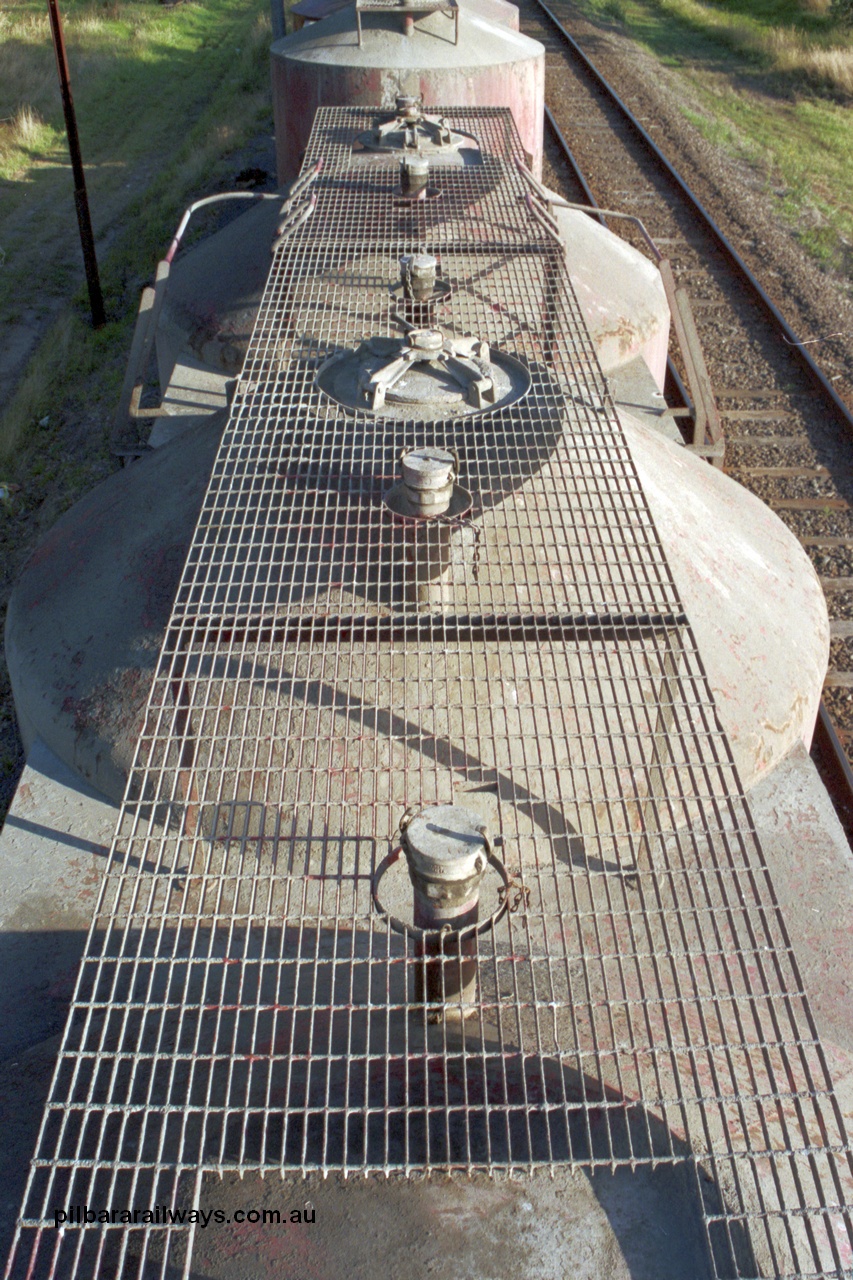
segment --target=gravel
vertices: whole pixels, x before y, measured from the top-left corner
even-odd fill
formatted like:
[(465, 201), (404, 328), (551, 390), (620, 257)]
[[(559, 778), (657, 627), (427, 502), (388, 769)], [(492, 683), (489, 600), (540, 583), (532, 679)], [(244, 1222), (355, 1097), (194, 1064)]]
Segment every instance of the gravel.
[[(763, 310), (734, 278), (687, 205), (674, 199), (669, 184), (657, 174), (624, 122), (614, 131), (601, 126), (619, 119), (613, 107), (568, 64), (566, 48), (533, 0), (521, 0), (522, 29), (545, 44), (547, 52), (546, 99), (600, 204), (639, 214), (671, 258), (676, 279), (688, 286), (713, 385), (726, 391), (719, 399), (725, 434), (736, 439), (727, 452), (727, 470), (772, 506), (791, 499), (853, 498), (853, 443), (763, 315)], [(558, 0), (550, 6), (667, 156), (760, 281), (794, 330), (805, 338), (847, 330), (848, 337), (816, 343), (810, 350), (853, 409), (853, 292), (849, 281), (828, 273), (807, 255), (782, 217), (766, 177), (712, 145), (682, 114), (685, 103), (701, 111), (688, 77), (661, 64), (624, 35), (584, 18), (567, 0)], [(779, 516), (799, 538), (853, 539), (853, 511), (828, 507), (810, 510), (779, 509)], [(809, 547), (817, 571), (828, 576), (853, 576), (852, 548)], [(574, 178), (552, 141), (546, 149), (545, 180), (579, 199)], [(853, 732), (853, 695), (835, 689), (830, 700), (840, 728)], [(827, 468), (829, 476), (766, 476), (752, 473), (752, 467)], [(833, 642), (832, 669), (853, 674), (853, 642)], [(850, 618), (850, 594), (832, 592), (828, 598), (831, 618)]]
[[(709, 142), (685, 117), (682, 109), (695, 98), (688, 77), (662, 64), (628, 38), (588, 21), (570, 4), (558, 0), (551, 7), (699, 197), (798, 334), (805, 338), (844, 331), (848, 336), (816, 343), (813, 353), (830, 376), (840, 374), (835, 387), (853, 409), (853, 287), (850, 282), (828, 272), (808, 256), (780, 216), (778, 204), (766, 177)], [(546, 99), (558, 118), (570, 118), (577, 93), (572, 80), (565, 75), (561, 43), (557, 42), (533, 0), (521, 0), (522, 29), (544, 42), (549, 51)], [(689, 223), (680, 227), (685, 240), (694, 240)], [(706, 285), (694, 295), (716, 299)], [(631, 190), (617, 183), (610, 190)]]

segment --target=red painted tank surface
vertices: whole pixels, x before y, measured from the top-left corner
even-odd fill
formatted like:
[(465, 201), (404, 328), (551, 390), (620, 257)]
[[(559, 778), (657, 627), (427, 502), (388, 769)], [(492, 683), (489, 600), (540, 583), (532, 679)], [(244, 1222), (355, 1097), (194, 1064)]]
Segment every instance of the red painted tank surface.
[(510, 107), (534, 174), (541, 175), (544, 107), (544, 47), (501, 22), (489, 21), (474, 7), (492, 0), (476, 0), (458, 11), (458, 40), (454, 43), (454, 21), (439, 11), (418, 19), (407, 35), (404, 18), (392, 11), (362, 13), (362, 44), (358, 43), (354, 4), (275, 43), (271, 51), (278, 173), (280, 181), (288, 181), (298, 173), (316, 110), (323, 105), (393, 108), (398, 94), (422, 97), (426, 109), (433, 105)]

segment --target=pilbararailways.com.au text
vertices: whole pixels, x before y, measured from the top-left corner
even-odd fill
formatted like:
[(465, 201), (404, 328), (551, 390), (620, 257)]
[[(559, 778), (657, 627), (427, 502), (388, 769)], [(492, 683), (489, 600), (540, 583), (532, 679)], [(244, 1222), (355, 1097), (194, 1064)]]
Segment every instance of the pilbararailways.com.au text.
[(95, 1225), (149, 1225), (172, 1226), (197, 1225), (204, 1228), (211, 1224), (252, 1223), (280, 1226), (315, 1222), (315, 1209), (310, 1206), (303, 1209), (288, 1209), (235, 1210), (231, 1215), (222, 1210), (174, 1209), (164, 1205), (143, 1209), (114, 1208), (97, 1210), (85, 1204), (52, 1211), (56, 1228)]

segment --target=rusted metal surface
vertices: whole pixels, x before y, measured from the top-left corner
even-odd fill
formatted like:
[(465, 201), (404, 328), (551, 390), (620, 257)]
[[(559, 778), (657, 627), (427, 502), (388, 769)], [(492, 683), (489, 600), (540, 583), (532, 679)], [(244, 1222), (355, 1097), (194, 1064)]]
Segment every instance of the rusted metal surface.
[(509, 106), (536, 174), (541, 174), (543, 133), (544, 49), (540, 44), (505, 26), (500, 14), (492, 16), (489, 4), (481, 3), (471, 8), (463, 6), (458, 9), (459, 41), (453, 42), (453, 26), (441, 12), (420, 16), (407, 36), (393, 7), (365, 17), (362, 47), (358, 43), (354, 8), (349, 6), (325, 19), (322, 27), (304, 28), (273, 48), (271, 55), (278, 172), (280, 181), (290, 180), (299, 171), (311, 131), (315, 111), (322, 106), (355, 105), (393, 113), (395, 99), (399, 93), (422, 98), (430, 114), (444, 101), (467, 106)]
[[(546, 104), (544, 112), (545, 121), (571, 170), (588, 206), (595, 211), (594, 215), (603, 226), (607, 225), (606, 215), (598, 208), (598, 203), (571, 149), (550, 108)], [(671, 356), (667, 356), (666, 389), (671, 393), (668, 399), (678, 401), (677, 413), (686, 408), (689, 415), (693, 413), (694, 408), (688, 392), (682, 381), (681, 376)]]
[[(147, 1223), (134, 1230), (53, 1231), (56, 1205), (197, 1204), (204, 1172), (519, 1173), (564, 1166), (614, 1170), (668, 1164), (686, 1170), (716, 1276), (844, 1276), (853, 1258), (851, 1147), (771, 881), (694, 642), (554, 237), (531, 214), (516, 167), (519, 145), (508, 111), (448, 111), (448, 119), (482, 139), (483, 164), (440, 169), (440, 200), (400, 203), (395, 168), (354, 166), (352, 147), (369, 113), (327, 109), (319, 114), (306, 163), (324, 157), (315, 212), (278, 251), (174, 606), (57, 1066), (8, 1277), (190, 1275), (193, 1229)], [(431, 252), (453, 285), (441, 327), (459, 337), (472, 334), (528, 368), (530, 391), (506, 407), (448, 419), (344, 409), (315, 380), (323, 361), (377, 333), (393, 334), (400, 255)], [(383, 881), (384, 915), (375, 906), (376, 871), (397, 847), (402, 814), (431, 805), (462, 805), (483, 820), (504, 873), (487, 869), (465, 961), (476, 966), (476, 1001), (454, 1018), (423, 966), (460, 965), (460, 955), (418, 950), (388, 922), (412, 903), (409, 879)], [(463, 521), (424, 520), (418, 557), (383, 504), (403, 450), (426, 444), (455, 453), (474, 506)]]
[[(693, 421), (692, 449), (719, 467), (723, 466), (725, 444), (720, 417), (687, 291), (677, 287), (669, 260), (665, 258), (640, 218), (624, 212), (601, 208), (593, 201), (588, 205), (579, 205), (557, 199), (543, 188), (522, 165), (520, 172), (546, 205), (569, 208), (595, 216), (605, 225), (608, 218), (628, 222), (638, 230), (658, 267), (662, 279), (680, 353), (686, 369), (688, 387), (692, 395), (689, 405), (671, 410), (672, 416), (690, 416)], [(553, 128), (562, 140), (555, 122)], [(573, 169), (579, 173), (572, 157)]]

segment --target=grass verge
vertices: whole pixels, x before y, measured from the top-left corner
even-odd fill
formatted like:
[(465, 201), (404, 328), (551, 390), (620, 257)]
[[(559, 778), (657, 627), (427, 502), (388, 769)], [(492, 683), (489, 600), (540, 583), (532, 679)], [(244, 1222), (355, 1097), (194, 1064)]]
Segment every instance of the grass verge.
[(683, 72), (693, 87), (693, 103), (683, 105), (684, 114), (707, 138), (753, 168), (776, 199), (781, 216), (812, 256), (850, 283), (853, 276), (853, 30), (832, 18), (830, 0), (574, 0), (574, 7), (592, 17), (613, 22), (663, 62)]
[[(271, 129), (268, 0), (208, 0), (168, 8), (152, 0), (62, 0), (67, 43), (108, 321), (97, 333), (89, 323), (67, 150), (45, 6), (35, 0), (9, 0), (0, 14), (0, 333), (7, 343), (30, 338), (31, 355), (0, 410), (0, 626), (10, 589), (27, 555), (63, 511), (113, 468), (108, 445), (141, 285), (149, 280), (184, 208), (195, 196), (231, 186), (242, 148)], [(0, 662), (0, 820), (4, 814), (21, 763), (7, 674)]]
[[(214, 0), (167, 9), (152, 0), (134, 0), (105, 9), (90, 0), (68, 0), (65, 9), (68, 51), (104, 292), (112, 317), (125, 316), (141, 279), (148, 277), (189, 195), (221, 182), (220, 160), (251, 137), (269, 116), (267, 6), (263, 0)], [(72, 296), (80, 284), (81, 267), (70, 172), (47, 21), (39, 4), (15, 0), (0, 18), (0, 230), (0, 326), (34, 331)], [(19, 394), (0, 418), (0, 465), (8, 466), (40, 407), (36, 369), (31, 369)]]

